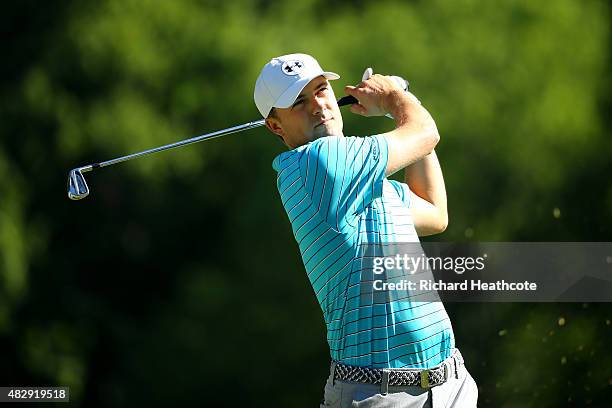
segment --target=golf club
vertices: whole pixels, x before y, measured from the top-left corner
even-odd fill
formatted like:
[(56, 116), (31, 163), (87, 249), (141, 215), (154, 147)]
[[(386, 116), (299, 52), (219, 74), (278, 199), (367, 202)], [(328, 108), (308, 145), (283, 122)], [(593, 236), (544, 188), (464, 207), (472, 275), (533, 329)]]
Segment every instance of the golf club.
[[(135, 153), (103, 162), (90, 164), (73, 169), (69, 172), (68, 183), (68, 197), (72, 200), (80, 200), (88, 196), (90, 191), (83, 174), (98, 168), (106, 167), (140, 157), (151, 154), (183, 146), (207, 140), (225, 135), (259, 127), (265, 125), (265, 120), (261, 119), (210, 133), (198, 136), (188, 139), (163, 146)], [(358, 102), (353, 96), (345, 96), (338, 101), (339, 106), (349, 105)]]
[[(225, 135), (259, 127), (265, 124), (265, 119), (262, 119), (254, 121), (188, 139), (163, 146), (139, 152), (102, 162), (87, 165), (72, 169), (69, 173), (68, 180), (68, 197), (72, 200), (81, 200), (89, 195), (89, 188), (83, 174), (92, 170), (109, 166), (147, 155), (179, 147), (218, 137)], [(350, 105), (359, 102), (353, 96), (344, 96), (337, 101), (338, 105), (343, 106)], [(393, 77), (406, 91), (408, 88), (408, 83), (400, 77)], [(364, 72), (364, 80), (367, 79)], [(371, 68), (369, 73), (368, 78), (371, 74)]]

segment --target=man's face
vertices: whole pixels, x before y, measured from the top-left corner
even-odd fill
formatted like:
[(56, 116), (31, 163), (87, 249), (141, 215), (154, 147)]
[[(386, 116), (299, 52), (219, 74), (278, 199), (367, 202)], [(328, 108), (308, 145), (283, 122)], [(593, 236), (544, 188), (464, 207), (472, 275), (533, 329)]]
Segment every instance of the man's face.
[(266, 126), (273, 132), (282, 137), (286, 145), (292, 149), (324, 136), (343, 136), (342, 130), (343, 124), (341, 114), (333, 90), (325, 77), (320, 76), (310, 81), (302, 91), (290, 108), (275, 108), (275, 115), (266, 119)]

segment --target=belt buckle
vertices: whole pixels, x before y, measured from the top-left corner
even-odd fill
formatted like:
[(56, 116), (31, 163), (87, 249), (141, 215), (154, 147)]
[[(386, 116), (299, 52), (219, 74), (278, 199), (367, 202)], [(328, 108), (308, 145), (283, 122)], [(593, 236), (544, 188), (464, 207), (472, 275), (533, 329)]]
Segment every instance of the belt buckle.
[(420, 384), (421, 388), (426, 389), (430, 388), (429, 380), (429, 376), (430, 370), (426, 369), (420, 371)]

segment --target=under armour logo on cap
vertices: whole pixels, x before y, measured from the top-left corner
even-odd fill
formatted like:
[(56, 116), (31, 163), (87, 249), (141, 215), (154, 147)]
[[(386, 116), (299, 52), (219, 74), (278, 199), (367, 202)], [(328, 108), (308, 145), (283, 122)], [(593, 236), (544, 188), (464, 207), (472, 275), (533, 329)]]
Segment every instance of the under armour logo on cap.
[(290, 61), (285, 61), (282, 65), (282, 71), (287, 75), (297, 75), (301, 72), (303, 67), (304, 67), (304, 63), (302, 61), (298, 60), (288, 60)]

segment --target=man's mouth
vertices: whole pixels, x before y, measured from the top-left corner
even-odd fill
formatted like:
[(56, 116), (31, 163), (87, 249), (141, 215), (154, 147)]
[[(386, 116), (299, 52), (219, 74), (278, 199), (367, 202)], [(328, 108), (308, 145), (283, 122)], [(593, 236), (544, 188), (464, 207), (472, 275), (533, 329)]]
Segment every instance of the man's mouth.
[(315, 128), (325, 124), (326, 123), (332, 120), (334, 118), (328, 118), (326, 119), (325, 119), (318, 123), (315, 127)]

